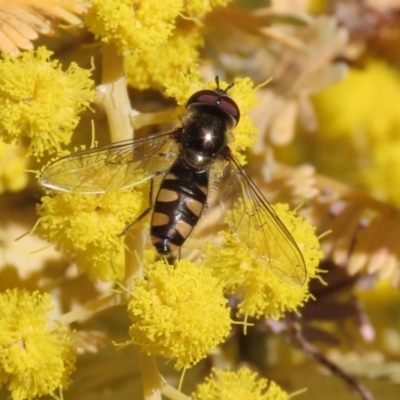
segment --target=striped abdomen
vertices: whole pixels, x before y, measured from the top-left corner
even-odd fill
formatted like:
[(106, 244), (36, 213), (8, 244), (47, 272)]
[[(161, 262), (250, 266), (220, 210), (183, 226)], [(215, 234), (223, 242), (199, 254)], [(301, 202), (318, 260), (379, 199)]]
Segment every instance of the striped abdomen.
[(170, 170), (163, 179), (155, 202), (150, 231), (152, 242), (159, 254), (168, 255), (181, 247), (198, 221), (201, 215), (207, 200), (209, 176), (209, 169), (199, 170), (186, 166), (180, 156), (172, 166)]

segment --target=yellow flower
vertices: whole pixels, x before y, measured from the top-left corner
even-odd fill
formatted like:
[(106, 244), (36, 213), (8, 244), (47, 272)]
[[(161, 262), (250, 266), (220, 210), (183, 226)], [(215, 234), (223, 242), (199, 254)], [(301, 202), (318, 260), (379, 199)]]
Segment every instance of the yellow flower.
[(373, 194), (394, 204), (399, 207), (400, 205), (400, 192), (398, 182), (400, 174), (400, 162), (399, 158), (400, 150), (400, 139), (396, 140), (389, 140), (376, 144), (372, 150), (371, 158), (372, 160), (372, 167), (365, 171), (364, 176), (364, 181), (373, 193)]
[(13, 192), (21, 190), (25, 187), (28, 181), (27, 172), (25, 171), (27, 163), (27, 159), (25, 156), (25, 152), (21, 147), (5, 143), (0, 140), (0, 194), (7, 190)]
[[(257, 317), (263, 316), (276, 319), (282, 318), (287, 311), (295, 311), (305, 303), (310, 297), (308, 286), (309, 279), (315, 276), (316, 269), (322, 256), (317, 238), (315, 234), (315, 228), (302, 218), (289, 211), (288, 206), (283, 204), (278, 204), (273, 207), (281, 220), (292, 235), (303, 255), (307, 270), (307, 282), (302, 286), (295, 286), (279, 278), (269, 269), (255, 260), (241, 242), (232, 234), (225, 232), (221, 232), (224, 242), (221, 248), (210, 244), (207, 250), (206, 266), (212, 269), (213, 275), (217, 277), (224, 286), (227, 294), (235, 294), (241, 301), (238, 307), (238, 314)], [(282, 252), (278, 238), (277, 242), (269, 242), (269, 256), (276, 261), (275, 265), (279, 265), (278, 259), (284, 269), (288, 268), (288, 258)], [(251, 251), (262, 255), (266, 250), (263, 238), (259, 230), (255, 228), (250, 231), (248, 242), (252, 246)]]
[[(393, 131), (400, 128), (400, 116), (393, 104), (400, 102), (400, 78), (399, 73), (382, 61), (370, 60), (365, 69), (360, 70), (352, 69), (345, 79), (315, 96), (315, 102), (320, 120), (323, 125), (323, 134), (331, 137), (342, 138), (347, 136), (351, 139), (355, 133), (364, 135), (373, 140), (379, 140), (383, 138), (389, 138)], [(381, 94), (377, 97), (377, 87)]]
[(92, 88), (93, 83), (89, 78), (90, 72), (79, 67), (73, 62), (67, 71), (63, 72), (58, 61), (50, 61), (51, 52), (42, 47), (35, 51), (24, 52), (19, 58), (14, 58), (4, 55), (4, 59), (0, 61), (0, 134), (5, 142), (12, 143), (23, 137), (27, 137), (31, 140), (27, 155), (41, 156), (45, 152), (59, 151), (62, 144), (68, 144), (74, 129), (79, 121), (78, 114), (88, 106), (94, 95)]
[(130, 223), (134, 222), (140, 213), (142, 205), (142, 192), (122, 191), (96, 195), (91, 195), (75, 193), (60, 193), (52, 197), (46, 196), (42, 198), (42, 203), (36, 207), (40, 217), (36, 230), (39, 235), (50, 242), (56, 243), (64, 252), (76, 254), (78, 267), (92, 278), (111, 281), (122, 278), (125, 271), (125, 251), (123, 231)]
[(289, 395), (285, 392), (274, 382), (269, 382), (263, 378), (259, 378), (256, 373), (247, 368), (243, 368), (236, 372), (224, 371), (220, 371), (214, 368), (211, 372), (215, 375), (207, 378), (205, 382), (197, 386), (196, 391), (192, 394), (193, 400), (283, 400), (289, 400)]
[(321, 136), (318, 151), (314, 152), (322, 171), (342, 179), (344, 175), (348, 181), (357, 184), (364, 183), (372, 193), (400, 205), (400, 198), (395, 171), (400, 169), (400, 159), (397, 151), (400, 146), (400, 115), (395, 105), (400, 103), (400, 76), (397, 70), (379, 60), (369, 60), (365, 68), (361, 70), (352, 69), (346, 79), (315, 96), (314, 101), (320, 122), (320, 127)]
[(183, 12), (187, 14), (192, 17), (199, 17), (209, 12), (214, 8), (218, 6), (225, 6), (232, 0), (185, 0), (184, 5)]
[(159, 45), (147, 48), (140, 52), (133, 52), (127, 55), (124, 59), (124, 71), (125, 69), (128, 84), (140, 90), (149, 89), (163, 90), (164, 88), (175, 84), (175, 82), (179, 82), (182, 72), (190, 69), (192, 65), (198, 63), (199, 51), (199, 47), (203, 46), (203, 41), (199, 31), (194, 29), (176, 29), (171, 37), (169, 37), (167, 42)]
[(109, 43), (114, 43), (120, 51), (137, 51), (148, 50), (148, 51), (166, 41), (173, 29), (175, 24), (175, 20), (181, 10), (182, 4), (182, 0), (164, 0), (161, 6), (159, 2), (140, 0), (93, 0), (86, 19), (86, 23), (91, 31), (104, 42)]
[[(254, 126), (252, 121), (247, 114), (257, 103), (257, 98), (254, 89), (254, 85), (250, 78), (237, 78), (234, 83), (235, 83), (228, 93), (238, 105), (241, 115), (239, 123), (232, 132), (233, 140), (230, 144), (230, 147), (241, 164), (245, 164), (246, 160), (246, 157), (240, 153), (250, 148), (257, 140), (258, 129)], [(222, 82), (220, 83), (221, 88), (225, 88), (228, 83)]]
[[(198, 65), (194, 65), (187, 71), (179, 71), (178, 76), (179, 78), (175, 81), (169, 81), (165, 88), (165, 92), (166, 96), (174, 98), (179, 106), (176, 111), (177, 115), (180, 115), (184, 113), (186, 103), (190, 96), (197, 91), (205, 89), (204, 83), (201, 82), (201, 75), (198, 69)], [(213, 88), (217, 87), (214, 80), (214, 84)]]
[(76, 355), (71, 340), (71, 333), (67, 328), (58, 326), (50, 329), (47, 312), (52, 309), (50, 295), (36, 292), (30, 293), (21, 289), (8, 290), (0, 295), (0, 384), (7, 384), (13, 400), (33, 399), (47, 394), (51, 395), (57, 388), (65, 388), (69, 383), (69, 377), (74, 369)]
[(138, 345), (142, 351), (150, 355), (160, 355), (176, 359), (175, 368), (179, 369), (191, 367), (204, 357), (228, 336), (230, 329), (230, 312), (226, 305), (227, 301), (223, 296), (222, 287), (207, 269), (194, 265), (187, 260), (182, 259), (173, 266), (167, 264), (163, 261), (159, 261), (145, 268), (145, 280), (136, 279), (136, 288), (131, 294), (131, 300), (128, 306), (129, 316), (133, 323), (129, 332), (132, 339), (130, 343)]

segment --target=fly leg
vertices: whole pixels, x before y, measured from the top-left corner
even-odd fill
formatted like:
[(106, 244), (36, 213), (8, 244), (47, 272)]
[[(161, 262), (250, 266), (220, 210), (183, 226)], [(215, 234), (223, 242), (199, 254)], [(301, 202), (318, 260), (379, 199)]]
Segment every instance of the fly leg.
[(149, 204), (148, 208), (141, 213), (138, 217), (123, 230), (119, 236), (122, 236), (126, 234), (133, 226), (139, 222), (145, 217), (153, 210), (152, 200), (153, 196), (153, 177), (150, 181), (149, 198)]
[(165, 261), (170, 265), (174, 265), (176, 261), (182, 260), (181, 259), (181, 248), (178, 249), (178, 250), (166, 256), (165, 257)]

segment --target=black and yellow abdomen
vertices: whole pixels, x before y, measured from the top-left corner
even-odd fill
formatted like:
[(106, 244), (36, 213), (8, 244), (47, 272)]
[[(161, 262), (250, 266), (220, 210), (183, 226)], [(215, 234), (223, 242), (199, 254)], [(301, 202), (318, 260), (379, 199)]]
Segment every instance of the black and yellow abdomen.
[(189, 167), (184, 162), (180, 156), (172, 166), (162, 181), (154, 206), (150, 233), (153, 244), (160, 255), (167, 255), (179, 249), (188, 237), (201, 216), (207, 200), (209, 177), (209, 168), (201, 170)]

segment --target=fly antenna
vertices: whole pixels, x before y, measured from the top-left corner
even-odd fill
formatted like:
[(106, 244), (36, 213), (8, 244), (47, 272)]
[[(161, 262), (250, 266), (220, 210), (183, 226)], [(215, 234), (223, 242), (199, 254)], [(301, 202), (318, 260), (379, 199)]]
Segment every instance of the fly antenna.
[(235, 82), (230, 83), (226, 88), (227, 89), (220, 89), (220, 82), (218, 74), (215, 78), (216, 86), (216, 87), (218, 90), (222, 90), (224, 92), (228, 92), (228, 90), (230, 90), (235, 84)]
[(220, 85), (219, 76), (217, 75), (216, 74), (215, 79), (217, 89), (220, 89)]
[(225, 91), (226, 92), (232, 88), (235, 84), (235, 82), (230, 83), (226, 88)]

